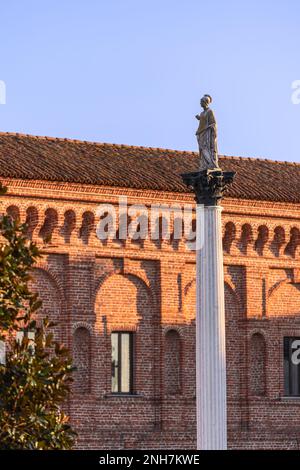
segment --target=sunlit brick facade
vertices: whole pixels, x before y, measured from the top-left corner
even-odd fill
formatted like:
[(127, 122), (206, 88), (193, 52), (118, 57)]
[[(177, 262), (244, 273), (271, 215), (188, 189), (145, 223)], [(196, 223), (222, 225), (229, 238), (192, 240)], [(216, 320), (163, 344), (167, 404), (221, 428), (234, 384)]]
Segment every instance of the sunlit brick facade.
[[(77, 370), (72, 394), (66, 408), (78, 433), (78, 448), (104, 449), (135, 448), (165, 448), (195, 449), (195, 253), (189, 250), (184, 236), (179, 240), (139, 241), (111, 239), (102, 243), (96, 236), (97, 217), (94, 212), (101, 203), (117, 204), (119, 196), (127, 196), (129, 204), (142, 203), (149, 207), (152, 203), (177, 204), (193, 203), (193, 195), (181, 189), (175, 190), (157, 188), (155, 179), (163, 175), (164, 168), (157, 168), (157, 174), (143, 187), (129, 187), (124, 172), (124, 184), (76, 181), (76, 172), (83, 172), (66, 150), (69, 141), (8, 135), (9, 143), (0, 153), (2, 161), (1, 180), (8, 188), (8, 193), (1, 200), (1, 210), (28, 223), (28, 234), (42, 249), (43, 257), (32, 273), (32, 285), (40, 294), (44, 304), (38, 315), (48, 315), (57, 322), (55, 335), (71, 348)], [(276, 179), (277, 172), (300, 170), (297, 166), (269, 162), (260, 170), (269, 182), (264, 201), (264, 188), (256, 188), (252, 168), (259, 167), (259, 161), (252, 158), (250, 171), (241, 159), (223, 159), (224, 163), (233, 162), (232, 168), (238, 171), (237, 177), (253, 179), (253, 191), (262, 191), (257, 198), (245, 190), (244, 195), (234, 188), (223, 201), (223, 232), (227, 342), (228, 422), (230, 448), (277, 448), (298, 449), (300, 437), (300, 397), (286, 397), (284, 374), (284, 337), (300, 337), (300, 220), (300, 200), (289, 201), (287, 194), (279, 195), (281, 182)], [(112, 394), (111, 332), (126, 332), (134, 334), (132, 391), (126, 394)], [(59, 167), (59, 158), (70, 161), (70, 176), (51, 176), (52, 167)], [(34, 159), (40, 157), (49, 175), (34, 177), (35, 166)], [(69, 145), (78, 148), (77, 155), (88, 166), (89, 160), (79, 142), (73, 142)], [(182, 160), (182, 167), (174, 165), (174, 173), (186, 169), (185, 153), (175, 152)], [(139, 159), (137, 155), (133, 170), (139, 178)], [(154, 148), (154, 153), (164, 160), (164, 152)], [(136, 151), (134, 147), (121, 148), (129, 154)], [(15, 161), (20, 161), (20, 169), (15, 173)], [(32, 168), (29, 169), (30, 151), (33, 155)], [(58, 147), (52, 149), (51, 142), (58, 143)], [(171, 229), (175, 220), (171, 216)], [(23, 160), (27, 151), (28, 161)]]

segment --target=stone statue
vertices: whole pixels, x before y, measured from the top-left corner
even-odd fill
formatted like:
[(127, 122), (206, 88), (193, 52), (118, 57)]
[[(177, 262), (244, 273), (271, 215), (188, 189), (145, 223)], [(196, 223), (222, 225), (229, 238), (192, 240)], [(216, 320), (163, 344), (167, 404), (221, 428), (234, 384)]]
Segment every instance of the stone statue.
[(196, 117), (199, 121), (199, 125), (196, 134), (199, 147), (200, 161), (200, 165), (199, 169), (200, 171), (208, 169), (219, 169), (218, 162), (217, 137), (217, 126), (215, 118), (213, 111), (209, 108), (209, 104), (213, 101), (210, 95), (205, 94), (202, 98), (200, 102), (201, 106), (203, 110), (199, 116), (197, 113)]

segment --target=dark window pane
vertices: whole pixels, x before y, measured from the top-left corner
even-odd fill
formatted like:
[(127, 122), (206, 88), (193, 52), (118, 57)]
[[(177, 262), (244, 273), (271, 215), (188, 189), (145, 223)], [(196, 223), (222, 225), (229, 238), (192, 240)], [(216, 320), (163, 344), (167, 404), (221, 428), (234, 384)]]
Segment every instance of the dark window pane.
[(288, 396), (289, 394), (289, 338), (285, 337), (287, 338), (284, 338), (284, 387), (285, 395)]
[(112, 333), (111, 337), (112, 357), (112, 392), (118, 392), (118, 341), (118, 334), (116, 333)]
[(296, 337), (284, 337), (284, 380), (285, 394), (288, 396), (300, 396), (300, 338)]

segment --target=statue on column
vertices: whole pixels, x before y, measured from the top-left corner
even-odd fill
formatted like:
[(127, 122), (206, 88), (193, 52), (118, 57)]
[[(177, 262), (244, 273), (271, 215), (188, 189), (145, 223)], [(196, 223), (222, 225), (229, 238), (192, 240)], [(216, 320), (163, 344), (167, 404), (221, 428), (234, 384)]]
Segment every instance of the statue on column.
[(213, 111), (208, 107), (212, 100), (211, 95), (205, 94), (200, 101), (203, 110), (201, 114), (196, 116), (199, 122), (199, 126), (196, 133), (199, 148), (200, 162), (197, 172), (196, 169), (189, 173), (183, 173), (181, 176), (186, 186), (194, 191), (197, 204), (208, 206), (215, 206), (220, 203), (227, 188), (233, 181), (236, 171), (222, 171), (218, 163), (217, 136), (217, 126), (215, 117)]
[(200, 163), (199, 170), (201, 171), (209, 169), (220, 169), (218, 163), (217, 136), (217, 126), (215, 117), (213, 111), (209, 107), (209, 105), (212, 101), (211, 95), (205, 94), (201, 99), (200, 103), (203, 110), (200, 115), (198, 113), (196, 117), (199, 121), (199, 125), (196, 134), (199, 147)]

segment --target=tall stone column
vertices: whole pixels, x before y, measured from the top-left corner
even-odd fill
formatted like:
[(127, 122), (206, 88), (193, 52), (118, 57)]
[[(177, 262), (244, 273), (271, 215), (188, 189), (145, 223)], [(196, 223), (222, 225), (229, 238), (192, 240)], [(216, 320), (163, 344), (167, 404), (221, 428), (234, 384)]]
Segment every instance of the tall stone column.
[(226, 186), (232, 182), (235, 172), (223, 172), (219, 170), (204, 170), (199, 172), (182, 175), (184, 182), (195, 191), (197, 208), (196, 260), (197, 282), (196, 337), (196, 397), (197, 419), (197, 450), (222, 450), (227, 449), (227, 422), (225, 326), (224, 284), (222, 238), (221, 213), (222, 209), (219, 204)]

